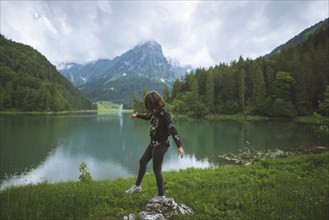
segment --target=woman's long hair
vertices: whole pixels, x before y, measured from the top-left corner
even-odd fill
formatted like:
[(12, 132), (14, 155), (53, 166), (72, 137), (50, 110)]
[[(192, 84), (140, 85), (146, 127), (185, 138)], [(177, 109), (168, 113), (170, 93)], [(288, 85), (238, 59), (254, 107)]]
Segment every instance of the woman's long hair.
[(163, 108), (165, 106), (165, 102), (163, 100), (161, 96), (158, 92), (154, 91), (149, 91), (145, 96), (144, 103), (147, 110), (147, 114), (150, 114), (155, 111), (156, 112), (160, 112), (161, 108)]

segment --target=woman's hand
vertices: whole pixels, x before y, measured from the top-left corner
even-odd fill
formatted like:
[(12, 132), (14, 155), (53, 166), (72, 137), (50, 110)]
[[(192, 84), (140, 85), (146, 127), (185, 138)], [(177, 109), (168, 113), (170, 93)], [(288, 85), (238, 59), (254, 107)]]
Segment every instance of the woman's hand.
[(183, 147), (180, 146), (178, 149), (178, 154), (179, 154), (181, 158), (183, 158), (185, 154), (184, 151)]
[(130, 117), (132, 119), (136, 118), (137, 116), (137, 114), (131, 114)]

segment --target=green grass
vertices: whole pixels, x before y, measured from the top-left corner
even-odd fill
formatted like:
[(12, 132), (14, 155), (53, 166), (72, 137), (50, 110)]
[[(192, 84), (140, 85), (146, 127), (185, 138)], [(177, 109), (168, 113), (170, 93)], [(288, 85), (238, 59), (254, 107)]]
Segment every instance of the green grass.
[(102, 112), (103, 111), (108, 111), (119, 110), (120, 106), (121, 105), (117, 104), (107, 101), (98, 101), (97, 103), (96, 101), (97, 109), (97, 110)]
[(295, 121), (305, 123), (312, 124), (316, 124), (329, 125), (329, 117), (327, 116), (322, 116), (318, 114), (314, 113), (313, 115), (303, 116), (296, 116), (294, 119)]
[[(250, 166), (227, 166), (211, 169), (190, 169), (174, 172), (164, 172), (165, 188), (166, 195), (174, 198), (176, 202), (186, 204), (197, 213), (192, 216), (179, 216), (172, 219), (248, 219), (252, 220), (263, 219), (329, 219), (329, 152), (319, 154), (311, 154), (278, 159), (261, 160)], [(149, 200), (153, 197), (157, 190), (154, 175), (147, 174), (143, 182), (143, 193), (128, 195), (123, 192), (134, 182), (135, 178), (100, 181), (93, 181), (89, 183), (73, 182), (66, 182), (54, 184), (41, 183), (41, 184), (6, 189), (0, 192), (0, 200), (1, 210), (0, 219), (118, 219), (122, 219), (124, 215), (131, 213), (137, 214), (144, 209)]]

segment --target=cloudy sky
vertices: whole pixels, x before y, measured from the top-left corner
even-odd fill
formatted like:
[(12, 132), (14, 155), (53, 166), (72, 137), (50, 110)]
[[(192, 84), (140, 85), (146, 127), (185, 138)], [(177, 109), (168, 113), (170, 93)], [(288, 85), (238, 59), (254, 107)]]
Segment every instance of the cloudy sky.
[(255, 58), (267, 54), (276, 47), (284, 43), (305, 29), (328, 17), (329, 5), (328, 0), (320, 1), (212, 1), (72, 1), (12, 1), (0, 0), (1, 16), (1, 34), (10, 39), (32, 46), (43, 54), (55, 65), (64, 62), (70, 62), (83, 63), (101, 58), (113, 59), (140, 43), (151, 39), (155, 40), (161, 44), (165, 56), (176, 59), (183, 64), (191, 64), (195, 67), (215, 65), (222, 62), (228, 63), (238, 59), (240, 55), (245, 58)]

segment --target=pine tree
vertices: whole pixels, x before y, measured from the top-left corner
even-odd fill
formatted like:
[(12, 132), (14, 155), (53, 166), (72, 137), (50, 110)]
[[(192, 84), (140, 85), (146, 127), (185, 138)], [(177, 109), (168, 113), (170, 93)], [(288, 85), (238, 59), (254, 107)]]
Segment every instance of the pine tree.
[(241, 106), (243, 110), (245, 106), (245, 92), (246, 88), (245, 81), (246, 73), (245, 69), (242, 69), (239, 73), (239, 96), (240, 106)]
[(279, 98), (289, 101), (293, 101), (294, 100), (295, 88), (295, 80), (291, 75), (290, 73), (281, 71), (281, 72), (276, 73), (276, 77), (274, 82), (273, 83), (273, 97), (274, 99)]
[(257, 68), (255, 74), (253, 78), (253, 99), (254, 105), (256, 109), (256, 113), (261, 114), (263, 114), (263, 107), (266, 97), (266, 92), (265, 83), (264, 79), (263, 72), (260, 66), (257, 66)]
[(319, 109), (321, 114), (327, 116), (329, 115), (329, 86), (328, 84), (324, 93), (324, 98), (321, 102), (320, 100)]
[(206, 81), (205, 96), (205, 101), (206, 105), (208, 108), (210, 112), (214, 112), (215, 109), (214, 108), (215, 90), (214, 78), (212, 72), (208, 72)]
[(207, 76), (210, 71), (210, 70), (207, 71), (203, 68), (199, 69), (198, 68), (195, 72), (195, 76), (196, 78), (198, 83), (198, 87), (199, 89), (198, 93), (201, 97), (205, 95), (206, 88), (207, 82)]
[(6, 90), (0, 85), (0, 110), (2, 110), (4, 106), (4, 99)]
[(171, 99), (173, 100), (182, 92), (182, 88), (181, 84), (182, 84), (180, 80), (178, 79), (176, 79), (173, 85), (172, 94)]
[(149, 91), (147, 87), (145, 86), (143, 89), (143, 97), (145, 97), (148, 92)]
[(133, 108), (134, 112), (138, 112), (140, 113), (145, 112), (145, 108), (144, 105), (143, 100), (141, 100), (139, 96), (137, 91), (135, 91), (133, 97)]
[(194, 74), (190, 74), (186, 75), (186, 82), (188, 90), (188, 91), (192, 92), (192, 96), (193, 95), (195, 99), (198, 99), (199, 95), (199, 89), (198, 82)]
[(170, 102), (171, 101), (170, 96), (169, 89), (167, 85), (168, 84), (164, 84), (163, 91), (163, 98), (165, 102)]
[(311, 63), (311, 57), (308, 55), (304, 54), (300, 60), (303, 64), (301, 66), (302, 68), (295, 72), (296, 83), (296, 102), (297, 110), (300, 115), (305, 115), (309, 114), (313, 112), (312, 103), (313, 84)]

